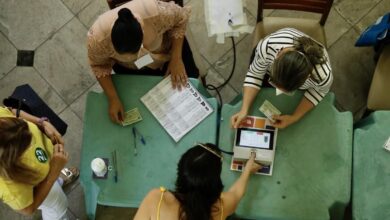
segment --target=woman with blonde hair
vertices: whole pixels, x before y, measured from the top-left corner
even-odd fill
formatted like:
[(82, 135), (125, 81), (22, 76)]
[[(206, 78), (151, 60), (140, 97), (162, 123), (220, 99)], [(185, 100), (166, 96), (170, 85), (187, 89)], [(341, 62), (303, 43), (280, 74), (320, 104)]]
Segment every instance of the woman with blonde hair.
[(277, 96), (282, 93), (291, 95), (297, 90), (305, 90), (304, 96), (292, 115), (275, 115), (273, 126), (279, 128), (285, 128), (298, 121), (321, 101), (329, 91), (333, 81), (333, 76), (326, 48), (322, 45), (303, 33), (293, 28), (284, 28), (269, 35), (260, 41), (253, 52), (252, 56), (252, 60), (244, 81), (243, 98), (241, 109), (238, 113), (234, 114), (231, 118), (232, 127), (237, 128), (241, 122), (247, 115), (256, 96), (261, 91), (261, 87), (275, 87)]
[(45, 220), (66, 219), (67, 203), (66, 197), (60, 185), (66, 185), (73, 181), (79, 175), (79, 171), (75, 168), (68, 169), (64, 167), (67, 162), (69, 157), (68, 153), (64, 150), (64, 143), (62, 137), (50, 122), (45, 118), (38, 118), (29, 114), (24, 112), (20, 112), (20, 118), (15, 117), (16, 110), (0, 107), (0, 199), (13, 209), (23, 214), (29, 215), (34, 213), (39, 208), (42, 212), (42, 218)]

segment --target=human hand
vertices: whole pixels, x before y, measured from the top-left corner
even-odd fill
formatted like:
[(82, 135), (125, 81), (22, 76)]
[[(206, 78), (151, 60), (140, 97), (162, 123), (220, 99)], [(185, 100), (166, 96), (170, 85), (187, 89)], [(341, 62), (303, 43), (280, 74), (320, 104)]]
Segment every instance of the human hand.
[(57, 130), (51, 123), (47, 121), (43, 121), (42, 125), (44, 132), (51, 140), (53, 144), (64, 144), (64, 141), (61, 135)]
[(263, 167), (259, 164), (255, 162), (256, 154), (255, 152), (251, 152), (251, 155), (249, 159), (246, 164), (244, 169), (247, 170), (249, 169), (250, 174), (251, 173), (255, 173), (260, 169)]
[(234, 128), (238, 128), (242, 120), (246, 118), (247, 114), (247, 112), (246, 111), (240, 110), (238, 113), (234, 114), (231, 118), (231, 126)]
[(68, 161), (69, 157), (69, 156), (68, 152), (64, 151), (64, 146), (61, 144), (55, 144), (54, 147), (53, 155), (50, 162), (50, 171), (52, 175), (56, 178), (57, 178), (61, 171), (65, 166)]
[(297, 118), (291, 115), (274, 115), (273, 118), (276, 121), (272, 123), (272, 127), (273, 126), (276, 128), (285, 128), (294, 123), (298, 120)]
[(114, 123), (118, 123), (119, 124), (123, 121), (124, 113), (124, 109), (122, 104), (120, 100), (118, 99), (114, 99), (109, 101), (109, 114), (110, 118)]
[(172, 58), (170, 61), (166, 72), (165, 75), (167, 75), (171, 74), (171, 78), (172, 84), (173, 89), (179, 88), (179, 92), (183, 86), (184, 87), (188, 80), (188, 79), (184, 64), (181, 58), (179, 59)]

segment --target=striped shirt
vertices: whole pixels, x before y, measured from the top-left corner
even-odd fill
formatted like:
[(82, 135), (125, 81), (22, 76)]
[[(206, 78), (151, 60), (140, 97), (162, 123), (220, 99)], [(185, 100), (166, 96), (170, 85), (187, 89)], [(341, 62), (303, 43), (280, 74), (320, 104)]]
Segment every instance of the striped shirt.
[[(246, 75), (244, 82), (244, 87), (252, 87), (260, 89), (265, 75), (266, 74), (270, 75), (270, 71), (273, 63), (279, 52), (284, 48), (294, 46), (294, 39), (303, 36), (310, 37), (293, 28), (284, 28), (269, 35), (260, 41), (256, 47), (255, 56)], [(299, 89), (302, 90), (306, 90), (304, 95), (309, 101), (315, 105), (317, 105), (329, 91), (333, 81), (332, 72), (327, 52), (324, 48), (324, 54), (326, 58), (326, 62), (322, 64), (316, 64), (311, 75)]]

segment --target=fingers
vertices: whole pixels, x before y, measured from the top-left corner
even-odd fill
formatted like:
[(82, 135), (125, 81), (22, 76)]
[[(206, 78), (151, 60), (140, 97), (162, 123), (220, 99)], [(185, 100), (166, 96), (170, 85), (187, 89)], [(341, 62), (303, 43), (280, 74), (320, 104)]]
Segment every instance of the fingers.
[(281, 115), (274, 115), (271, 117), (275, 120), (280, 120), (284, 117)]
[(65, 158), (68, 162), (69, 157), (69, 153), (65, 151), (66, 152), (63, 152), (64, 159)]
[(188, 80), (188, 78), (186, 74), (184, 73), (180, 74), (171, 74), (171, 78), (172, 84), (173, 89), (175, 89), (177, 88), (180, 92), (183, 86), (184, 87)]
[(61, 157), (66, 159), (66, 162), (69, 158), (69, 153), (64, 150), (64, 146), (61, 144), (55, 144), (54, 147), (54, 156)]
[(235, 117), (235, 120), (233, 126), (235, 128), (239, 128), (239, 126), (243, 118), (238, 115), (238, 116)]
[(123, 107), (120, 107), (118, 114), (118, 119), (120, 124), (124, 119), (124, 111)]
[(119, 109), (119, 110), (111, 112), (110, 113), (110, 117), (111, 121), (113, 121), (115, 123), (120, 124), (121, 122), (122, 120), (123, 122), (123, 110)]
[(254, 163), (255, 169), (256, 171), (262, 168), (262, 165), (256, 162)]
[(171, 78), (172, 86), (173, 89), (176, 89), (178, 85), (177, 84), (177, 80), (175, 75), (171, 74)]
[(114, 113), (110, 113), (110, 117), (111, 121), (113, 121), (115, 123), (120, 123), (119, 119), (118, 118), (118, 114)]
[(234, 128), (234, 125), (236, 120), (236, 116), (234, 114), (230, 119), (231, 124), (230, 122), (231, 128)]
[(57, 139), (58, 143), (62, 144), (63, 145), (64, 144), (64, 140), (60, 134), (57, 136)]
[(279, 123), (272, 124), (273, 127), (278, 128), (283, 128), (285, 127), (280, 124), (280, 123)]
[(256, 152), (254, 151), (252, 151), (250, 156), (250, 160), (255, 160), (256, 156)]
[(62, 144), (63, 146), (64, 142), (64, 141), (61, 135), (57, 132), (55, 132), (51, 138), (50, 138), (53, 144)]
[(283, 115), (273, 115), (274, 122), (271, 123), (273, 127), (278, 128), (284, 128), (285, 120), (283, 119), (285, 119)]
[(117, 124), (120, 124), (121, 123), (120, 116), (121, 118), (119, 111), (116, 115), (115, 113), (114, 119)]
[(239, 118), (239, 113), (237, 113), (231, 117), (231, 127), (236, 128), (237, 128), (240, 123), (241, 120), (239, 119), (240, 117)]
[(64, 146), (61, 144), (55, 144), (54, 147), (54, 151), (57, 152), (63, 152), (64, 150)]

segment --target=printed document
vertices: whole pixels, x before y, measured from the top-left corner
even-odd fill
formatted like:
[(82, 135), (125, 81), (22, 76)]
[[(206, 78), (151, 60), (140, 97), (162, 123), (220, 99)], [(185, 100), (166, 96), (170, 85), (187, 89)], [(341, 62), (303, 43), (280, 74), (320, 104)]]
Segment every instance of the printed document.
[(169, 75), (159, 83), (142, 97), (141, 100), (153, 115), (173, 139), (177, 142), (187, 133), (213, 112), (213, 109), (189, 81), (184, 88), (182, 87), (181, 91), (172, 88), (171, 78)]

